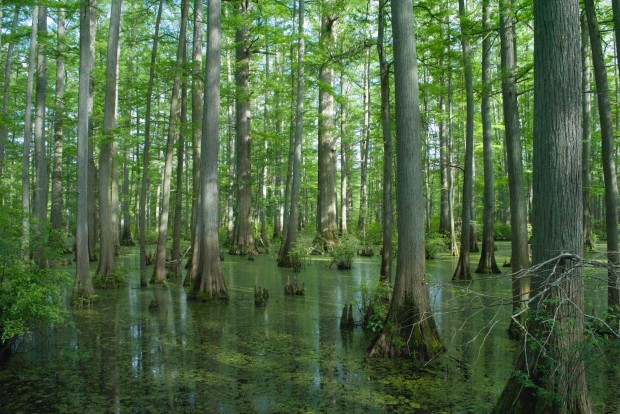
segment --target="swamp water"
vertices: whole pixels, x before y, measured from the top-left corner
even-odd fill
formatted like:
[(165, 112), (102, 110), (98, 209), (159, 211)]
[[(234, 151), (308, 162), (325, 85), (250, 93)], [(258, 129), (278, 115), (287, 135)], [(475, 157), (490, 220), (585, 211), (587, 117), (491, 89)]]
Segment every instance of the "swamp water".
[[(164, 287), (139, 288), (139, 274), (131, 270), (126, 288), (98, 292), (100, 299), (92, 309), (72, 310), (69, 326), (40, 330), (25, 339), (21, 351), (12, 356), (0, 371), (0, 413), (310, 413), (337, 412), (366, 413), (396, 412), (411, 413), (485, 413), (491, 408), (510, 374), (518, 345), (508, 339), (506, 333), (510, 311), (510, 285), (508, 276), (475, 276), (472, 285), (456, 285), (450, 282), (456, 260), (450, 257), (427, 261), (428, 285), (437, 323), (449, 352), (424, 366), (407, 360), (368, 359), (365, 352), (373, 336), (357, 328), (350, 332), (338, 329), (343, 304), (359, 301), (361, 285), (378, 280), (379, 258), (356, 258), (352, 271), (329, 269), (329, 260), (313, 259), (302, 269), (298, 280), (305, 283), (305, 297), (284, 297), (283, 288), (290, 270), (278, 268), (272, 255), (259, 255), (253, 263), (244, 258), (226, 256), (222, 266), (231, 299), (227, 305), (189, 302), (179, 281), (171, 281)], [(587, 366), (595, 413), (619, 412), (617, 351), (596, 349)], [(257, 308), (254, 304), (253, 287), (256, 283), (271, 290), (267, 308)], [(127, 250), (120, 263), (126, 269), (138, 268), (137, 250)], [(509, 256), (508, 245), (502, 245), (496, 256), (499, 264)], [(149, 306), (154, 299), (158, 304), (157, 309)]]

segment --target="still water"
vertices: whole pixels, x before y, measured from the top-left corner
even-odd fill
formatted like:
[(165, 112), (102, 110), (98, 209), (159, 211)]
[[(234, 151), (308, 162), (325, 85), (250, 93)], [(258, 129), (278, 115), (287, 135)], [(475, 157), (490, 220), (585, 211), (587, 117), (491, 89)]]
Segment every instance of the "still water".
[[(122, 289), (98, 292), (100, 299), (92, 309), (72, 310), (70, 325), (42, 330), (25, 339), (23, 348), (0, 371), (0, 413), (314, 413), (337, 412), (364, 413), (400, 412), (407, 413), (487, 413), (501, 391), (511, 371), (518, 344), (507, 339), (510, 285), (508, 276), (477, 276), (471, 285), (454, 285), (450, 281), (456, 260), (448, 256), (427, 262), (427, 279), (438, 326), (449, 352), (428, 364), (367, 358), (365, 354), (373, 336), (360, 330), (340, 331), (339, 321), (343, 304), (359, 301), (361, 285), (378, 280), (379, 258), (357, 258), (351, 271), (330, 270), (328, 260), (311, 260), (302, 270), (298, 279), (306, 285), (304, 297), (284, 297), (283, 288), (290, 270), (277, 268), (273, 255), (259, 255), (255, 261), (229, 256), (221, 263), (231, 299), (228, 304), (207, 304), (188, 301), (181, 283), (173, 280), (164, 287), (139, 288), (137, 250), (127, 250), (121, 260), (129, 275), (129, 284)], [(588, 375), (595, 413), (619, 412), (618, 370), (613, 348), (604, 344), (592, 350)], [(265, 308), (254, 307), (253, 285), (259, 284), (270, 289), (270, 300)], [(508, 245), (502, 245), (496, 255), (499, 265), (509, 256)], [(159, 307), (148, 307), (154, 299)], [(590, 298), (593, 307), (597, 298)]]

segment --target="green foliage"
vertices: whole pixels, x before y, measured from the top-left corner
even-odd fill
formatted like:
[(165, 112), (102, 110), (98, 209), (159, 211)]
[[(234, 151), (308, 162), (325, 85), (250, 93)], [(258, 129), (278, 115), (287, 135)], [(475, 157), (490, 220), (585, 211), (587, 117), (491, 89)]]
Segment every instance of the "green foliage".
[(17, 337), (25, 334), (35, 328), (46, 324), (63, 322), (66, 312), (62, 305), (63, 291), (69, 280), (69, 275), (64, 272), (53, 269), (40, 269), (31, 262), (23, 259), (21, 251), (22, 227), (22, 214), (19, 207), (1, 206), (0, 211), (0, 249), (2, 256), (0, 260), (0, 356), (6, 349), (5, 345), (10, 343)]
[(0, 342), (4, 342), (18, 336), (23, 335), (38, 326), (53, 323), (63, 322), (67, 311), (62, 307), (63, 289), (69, 281), (69, 275), (64, 272), (52, 269), (39, 269), (22, 261), (15, 261), (4, 265), (0, 269)]
[(447, 251), (448, 249), (449, 243), (443, 235), (436, 233), (428, 233), (425, 238), (425, 253), (426, 259), (435, 259), (439, 254)]
[(336, 264), (337, 268), (342, 270), (345, 269), (351, 269), (353, 261), (353, 259), (359, 250), (360, 244), (358, 239), (354, 237), (350, 236), (346, 236), (341, 239), (339, 244), (334, 247), (331, 253), (332, 259), (332, 264)]
[(378, 332), (382, 330), (386, 319), (393, 291), (393, 288), (389, 283), (380, 282), (361, 284), (360, 291), (360, 297), (358, 303), (358, 308), (363, 316), (363, 325), (364, 329), (368, 329), (374, 332)]
[(112, 289), (121, 287), (126, 285), (126, 277), (128, 272), (124, 269), (119, 267), (115, 271), (108, 275), (104, 276), (97, 275), (92, 279), (93, 285), (96, 289)]
[(510, 241), (512, 237), (512, 232), (510, 224), (505, 222), (496, 222), (494, 226), (494, 237), (496, 241)]
[(313, 248), (314, 241), (313, 237), (307, 234), (299, 233), (295, 244), (289, 252), (288, 254), (290, 262), (295, 271), (300, 271), (305, 261)]
[(382, 226), (380, 222), (372, 222), (368, 223), (366, 230), (366, 234), (365, 245), (381, 245), (383, 240)]

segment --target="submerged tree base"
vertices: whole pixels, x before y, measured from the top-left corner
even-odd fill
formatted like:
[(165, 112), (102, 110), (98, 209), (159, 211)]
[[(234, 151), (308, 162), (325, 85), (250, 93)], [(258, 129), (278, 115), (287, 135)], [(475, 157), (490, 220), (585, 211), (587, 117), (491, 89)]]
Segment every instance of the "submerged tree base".
[(194, 301), (206, 303), (206, 302), (223, 303), (227, 304), (229, 300), (228, 294), (225, 292), (221, 292), (217, 293), (211, 294), (206, 293), (192, 294), (188, 294), (188, 299)]

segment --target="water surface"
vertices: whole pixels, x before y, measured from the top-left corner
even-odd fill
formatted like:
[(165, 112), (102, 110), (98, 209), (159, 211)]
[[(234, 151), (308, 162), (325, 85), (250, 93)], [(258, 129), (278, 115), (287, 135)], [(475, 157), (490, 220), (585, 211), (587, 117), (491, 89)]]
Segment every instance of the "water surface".
[[(343, 304), (359, 301), (360, 285), (378, 279), (379, 258), (357, 259), (351, 271), (330, 270), (328, 260), (311, 260), (298, 276), (307, 289), (304, 297), (284, 297), (283, 288), (287, 276), (295, 277), (291, 270), (279, 269), (271, 255), (259, 255), (255, 261), (229, 256), (221, 263), (231, 299), (227, 305), (190, 302), (179, 282), (139, 289), (137, 250), (128, 250), (122, 258), (122, 266), (129, 270), (129, 284), (122, 289), (98, 292), (100, 299), (92, 309), (72, 310), (70, 326), (43, 329), (25, 339), (23, 349), (12, 357), (0, 373), (0, 412), (109, 413), (307, 413), (332, 412), (373, 413), (392, 412), (487, 413), (502, 389), (512, 369), (516, 346), (506, 335), (510, 311), (510, 284), (507, 276), (478, 276), (471, 285), (455, 285), (450, 282), (456, 259), (448, 257), (426, 262), (430, 296), (436, 319), (449, 352), (426, 365), (400, 360), (368, 359), (365, 354), (373, 336), (358, 329), (342, 332), (338, 325)], [(618, 382), (617, 368), (607, 360), (598, 357), (592, 365), (596, 381), (592, 387), (596, 412), (618, 412), (618, 394), (609, 391), (608, 380)], [(254, 306), (253, 287), (256, 283), (271, 290), (268, 306), (260, 309)], [(508, 246), (503, 244), (496, 257), (501, 264), (508, 255)], [(148, 306), (155, 300), (157, 308)]]

